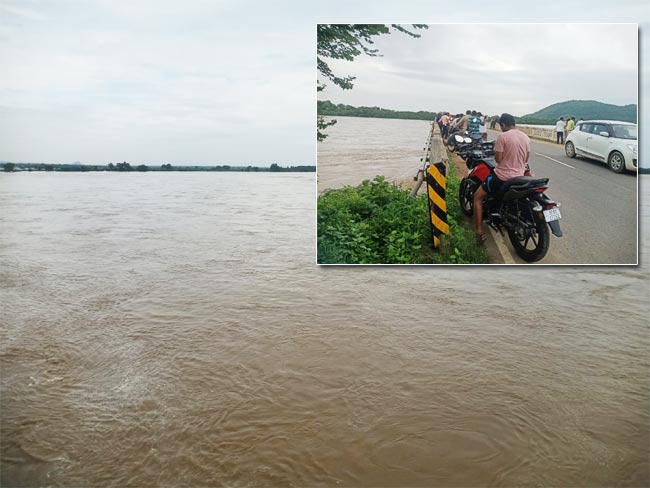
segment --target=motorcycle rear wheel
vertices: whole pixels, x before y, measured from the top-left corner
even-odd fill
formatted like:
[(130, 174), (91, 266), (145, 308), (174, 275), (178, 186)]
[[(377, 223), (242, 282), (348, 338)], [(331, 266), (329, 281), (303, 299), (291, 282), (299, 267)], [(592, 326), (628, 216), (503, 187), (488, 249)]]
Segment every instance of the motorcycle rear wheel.
[(460, 184), (459, 191), (459, 201), (461, 210), (465, 216), (470, 217), (473, 215), (473, 193), (471, 190), (471, 181), (467, 178), (463, 178)]
[(548, 226), (544, 219), (536, 219), (535, 229), (525, 229), (520, 227), (512, 228), (508, 228), (508, 232), (509, 238), (518, 256), (528, 262), (535, 262), (540, 260), (547, 254), (550, 242), (550, 234)]

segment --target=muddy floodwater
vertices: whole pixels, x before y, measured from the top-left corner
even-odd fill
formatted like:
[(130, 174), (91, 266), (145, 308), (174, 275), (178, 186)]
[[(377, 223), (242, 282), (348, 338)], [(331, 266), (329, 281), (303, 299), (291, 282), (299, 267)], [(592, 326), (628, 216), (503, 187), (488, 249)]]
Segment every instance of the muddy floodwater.
[(177, 173), (38, 173), (0, 174), (0, 242), (1, 486), (644, 486), (649, 484), (649, 251), (650, 207), (643, 201), (641, 267), (518, 268), (426, 267), (316, 267), (315, 262), (315, 174)]
[(386, 119), (351, 117), (338, 117), (323, 117), (327, 121), (334, 119), (338, 122), (325, 130), (326, 139), (318, 144), (317, 152), (318, 168), (318, 188), (319, 194), (330, 188), (339, 188), (345, 185), (357, 186), (363, 179), (372, 179), (378, 175), (385, 176), (388, 181), (401, 181), (411, 179), (423, 165), (422, 159), (432, 123), (424, 120)]

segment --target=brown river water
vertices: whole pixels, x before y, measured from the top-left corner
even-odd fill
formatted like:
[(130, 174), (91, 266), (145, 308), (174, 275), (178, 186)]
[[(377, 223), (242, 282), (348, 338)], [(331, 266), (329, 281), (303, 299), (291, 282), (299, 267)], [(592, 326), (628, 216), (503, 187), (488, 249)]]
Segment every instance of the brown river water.
[(384, 175), (388, 181), (401, 181), (412, 178), (423, 165), (424, 147), (431, 129), (431, 122), (423, 120), (382, 119), (350, 117), (323, 117), (327, 121), (335, 118), (338, 122), (326, 130), (327, 138), (318, 144), (318, 188), (319, 194), (330, 188), (339, 188), (345, 185), (355, 186), (365, 179), (372, 179), (378, 175)]
[(1, 486), (648, 486), (650, 383), (648, 200), (643, 201), (641, 267), (520, 268), (486, 267), (319, 267), (315, 265), (315, 174), (176, 173), (0, 173), (0, 244)]

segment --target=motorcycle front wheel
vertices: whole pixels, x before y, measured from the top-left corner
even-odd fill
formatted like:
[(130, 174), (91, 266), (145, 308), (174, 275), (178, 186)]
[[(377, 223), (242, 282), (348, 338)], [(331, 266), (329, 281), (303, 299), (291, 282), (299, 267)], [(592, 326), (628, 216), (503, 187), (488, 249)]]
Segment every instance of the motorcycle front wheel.
[(472, 182), (467, 178), (463, 178), (460, 184), (459, 191), (459, 201), (461, 210), (465, 216), (470, 217), (473, 215), (473, 199), (474, 193), (472, 190)]
[(535, 262), (541, 260), (547, 253), (550, 242), (550, 234), (548, 226), (544, 219), (536, 219), (535, 224), (535, 228), (532, 229), (520, 227), (512, 227), (508, 228), (508, 232), (509, 238), (518, 256), (528, 262)]

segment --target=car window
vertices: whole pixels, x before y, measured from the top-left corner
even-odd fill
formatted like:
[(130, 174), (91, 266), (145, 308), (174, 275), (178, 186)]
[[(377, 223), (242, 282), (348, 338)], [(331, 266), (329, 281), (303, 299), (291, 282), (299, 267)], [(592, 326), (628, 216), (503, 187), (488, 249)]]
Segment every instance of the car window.
[(614, 137), (622, 139), (635, 140), (637, 139), (637, 126), (633, 125), (612, 124), (613, 136)]
[(580, 131), (590, 133), (592, 130), (593, 124), (587, 123), (583, 123), (580, 127)]
[(601, 131), (602, 132), (609, 132), (608, 126), (605, 124), (594, 124), (593, 126), (592, 133), (596, 135), (599, 135)]

